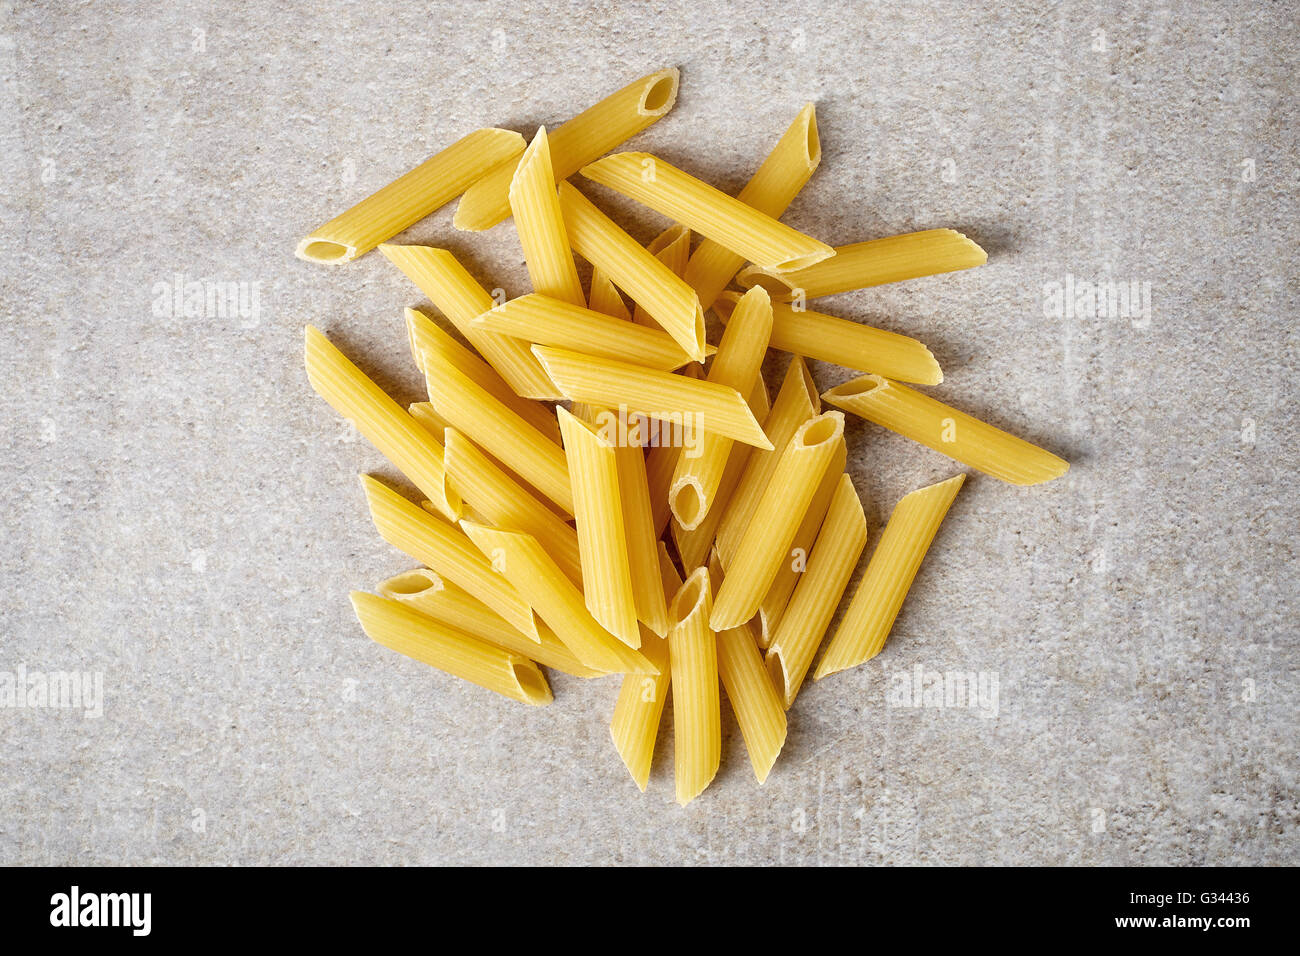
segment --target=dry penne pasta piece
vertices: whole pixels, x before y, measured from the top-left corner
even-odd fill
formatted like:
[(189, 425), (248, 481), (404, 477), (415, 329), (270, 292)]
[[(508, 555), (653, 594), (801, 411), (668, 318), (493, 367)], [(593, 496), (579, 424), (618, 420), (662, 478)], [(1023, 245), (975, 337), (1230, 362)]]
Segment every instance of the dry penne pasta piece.
[(559, 185), (559, 196), (568, 236), (573, 249), (625, 292), (697, 362), (705, 359), (705, 326), (703, 312), (694, 291), (680, 278), (597, 208), (573, 186), (566, 182)]
[[(697, 526), (690, 530), (684, 530), (676, 521), (672, 526), (673, 536), (684, 568), (693, 569), (704, 565), (715, 543), (716, 534), (721, 522), (723, 511), (721, 504), (729, 500), (747, 467), (751, 454), (769, 454), (747, 445), (736, 443), (732, 447), (717, 488), (716, 498), (720, 506), (709, 510)], [(758, 419), (764, 419), (769, 412), (769, 400), (765, 382), (759, 374), (748, 400), (750, 408)]]
[(510, 301), (476, 318), (473, 326), (495, 333), (542, 345), (564, 348), (663, 370), (673, 370), (694, 361), (673, 338), (656, 326), (651, 328), (620, 321), (600, 312), (538, 294), (529, 294)]
[[(690, 231), (679, 225), (673, 225), (663, 232), (646, 246), (647, 251), (654, 255), (677, 276), (684, 277), (685, 268), (689, 260)], [(654, 321), (639, 304), (634, 311), (632, 319), (638, 325), (655, 325)]]
[(865, 662), (881, 651), (928, 549), (965, 478), (960, 474), (947, 480), (912, 492), (903, 498), (894, 509), (854, 596), (814, 674), (815, 680)]
[(573, 494), (578, 543), (581, 557), (582, 587), (587, 609), (599, 624), (630, 647), (638, 648), (641, 642), (627, 548), (623, 509), (619, 487), (615, 445), (599, 436), (593, 428), (561, 407), (558, 412)]
[(779, 272), (801, 270), (836, 254), (832, 247), (789, 226), (675, 167), (659, 157), (643, 152), (623, 152), (608, 156), (582, 168), (583, 176), (634, 199), (707, 238), (715, 241), (761, 267)]
[(795, 588), (807, 565), (807, 557), (812, 548), (832, 501), (847, 460), (847, 447), (842, 437), (831, 461), (806, 510), (788, 550), (759, 606), (759, 616), (756, 634), (760, 647), (766, 649), (773, 638)]
[(637, 618), (659, 637), (665, 636), (669, 625), (666, 599), (660, 575), (658, 543), (650, 500), (645, 457), (638, 445), (622, 444), (615, 447), (615, 454), (629, 568), (631, 575)]
[[(734, 314), (722, 337), (718, 351), (705, 381), (735, 389), (742, 395), (752, 391), (767, 351), (772, 325), (772, 312), (769, 298), (765, 291), (757, 288), (747, 293), (738, 303)], [(709, 433), (706, 429), (696, 454), (679, 456), (669, 494), (672, 511), (682, 529), (687, 531), (695, 529), (714, 506), (720, 482), (731, 455), (733, 441), (725, 436)]]
[(526, 533), (492, 528), (463, 520), (460, 526), (479, 549), (491, 562), (491, 567), (518, 590), (557, 637), (584, 665), (607, 673), (656, 674), (659, 669), (638, 651), (629, 647), (602, 628), (587, 610), (582, 593), (562, 572), (537, 540)]
[[(643, 77), (604, 99), (553, 130), (549, 136), (549, 148), (556, 181), (566, 180), (582, 167), (651, 125), (671, 110), (676, 100), (680, 78), (677, 68), (669, 68)], [(503, 221), (510, 213), (508, 191), (515, 172), (516, 163), (507, 161), (491, 171), (466, 191), (455, 213), (453, 224), (458, 229), (470, 231), (486, 230)]]
[[(660, 441), (652, 444), (646, 455), (646, 470), (656, 537), (662, 535), (671, 517), (669, 502), (669, 490), (679, 457), (683, 449), (680, 443)], [(679, 373), (693, 379), (703, 379), (704, 375), (702, 365), (692, 364)], [(684, 441), (693, 441), (698, 448), (699, 433), (683, 430), (681, 436)]]
[(480, 601), (428, 569), (418, 568), (386, 579), (375, 589), (384, 597), (396, 601), (442, 624), (456, 628), (490, 644), (534, 660), (544, 666), (583, 678), (603, 676), (603, 672), (586, 667), (565, 646), (544, 623), (538, 623), (539, 642), (534, 643)]
[(685, 805), (702, 793), (716, 775), (720, 763), (721, 747), (720, 700), (716, 638), (710, 629), (711, 593), (708, 568), (699, 568), (688, 577), (673, 599), (670, 610), (672, 625), (668, 636), (674, 711), (674, 761), (677, 803)]
[(1055, 455), (924, 394), (878, 375), (866, 375), (822, 393), (827, 402), (904, 436), (978, 470), (1012, 484), (1027, 486), (1049, 481), (1066, 473), (1070, 463)]
[(498, 576), (461, 530), (429, 513), (371, 476), (362, 475), (361, 480), (371, 517), (381, 537), (390, 544), (429, 567), (459, 587), (473, 595), (536, 644), (539, 639), (533, 611), (523, 596)]
[(987, 263), (987, 253), (973, 241), (952, 229), (934, 229), (837, 247), (833, 257), (803, 269), (778, 273), (773, 270), (754, 267), (745, 268), (736, 279), (743, 288), (761, 283), (776, 300), (808, 299), (905, 280), (972, 268)]
[(563, 222), (545, 127), (539, 129), (520, 160), (509, 189), (509, 202), (533, 287), (536, 292), (579, 306), (586, 305)]
[(556, 400), (560, 397), (524, 343), (472, 327), (473, 319), (499, 304), (468, 272), (449, 250), (417, 245), (396, 245), (386, 242), (379, 250), (422, 291), (519, 396), (531, 399)]
[[(773, 218), (780, 218), (820, 163), (821, 151), (813, 103), (807, 103), (747, 185), (737, 196), (738, 200)], [(696, 292), (706, 312), (745, 263), (745, 258), (711, 239), (704, 239), (689, 260), (684, 277)]]
[(789, 549), (811, 500), (842, 443), (844, 420), (841, 412), (827, 412), (801, 426), (783, 452), (769, 484), (755, 509), (714, 602), (710, 622), (714, 630), (736, 627), (753, 617), (783, 562), (787, 560)]
[[(772, 303), (773, 320), (770, 347), (802, 356), (828, 362), (852, 369), (880, 374), (893, 379), (927, 385), (939, 384), (944, 380), (941, 368), (928, 348), (918, 340), (901, 334), (868, 326), (846, 319), (811, 311), (796, 311), (788, 303)], [(725, 324), (740, 298), (740, 293), (724, 292), (713, 302), (715, 311)]]
[(666, 422), (676, 422), (687, 428), (711, 432), (762, 448), (771, 448), (770, 444), (742, 395), (733, 388), (668, 372), (545, 346), (534, 346), (533, 351), (561, 391), (571, 400), (607, 407), (627, 407), (631, 413)]
[(774, 447), (773, 451), (753, 450), (733, 491), (723, 498), (724, 508), (716, 533), (716, 543), (722, 568), (729, 567), (737, 546), (755, 507), (767, 485), (784, 449), (799, 427), (820, 413), (820, 401), (817, 389), (803, 359), (795, 355), (790, 363), (775, 401), (763, 419), (764, 429)]
[(426, 367), (426, 381), (430, 399), (437, 414), (530, 484), (567, 514), (573, 514), (573, 503), (564, 451), (512, 410), (449, 363), (436, 364), (431, 360)]
[(450, 674), (515, 700), (533, 705), (548, 705), (553, 699), (548, 683), (537, 665), (526, 657), (489, 644), (453, 627), (425, 616), (397, 601), (354, 590), (351, 594), (353, 606), (364, 631), (377, 643)]
[(592, 268), (589, 297), (589, 307), (594, 311), (625, 321), (630, 320), (632, 316), (618, 289), (610, 279), (598, 268)]
[(456, 488), (463, 489), (462, 498), (482, 518), (496, 526), (528, 533), (539, 541), (566, 575), (576, 584), (582, 584), (582, 572), (578, 537), (573, 528), (519, 483), (470, 440), (454, 428), (448, 427), (445, 432), (445, 461), (449, 479)]
[[(432, 435), (442, 435), (449, 426), (434, 410), (432, 404), (427, 402), (412, 403), (407, 409), (413, 419)], [(445, 447), (444, 449), (444, 469), (445, 467)]]
[(348, 420), (446, 516), (454, 521), (460, 516), (461, 502), (456, 492), (447, 486), (441, 443), (349, 360), (315, 327), (307, 326), (305, 332), (305, 361), (308, 378), (314, 390), (341, 415)]
[[(421, 372), (426, 373), (425, 353), (432, 355), (437, 361), (451, 364), (553, 441), (558, 445), (560, 441), (558, 423), (551, 408), (539, 402), (519, 397), (500, 375), (486, 362), (443, 330), (430, 318), (419, 310), (408, 308), (406, 312), (408, 335), (413, 356)], [(440, 426), (434, 434), (443, 433)]]
[[(648, 782), (661, 716), (668, 696), (671, 678), (668, 638), (644, 631), (641, 651), (660, 671), (655, 675), (626, 675), (621, 685), (610, 727), (615, 747), (638, 787), (644, 792)], [(660, 589), (669, 599), (676, 594), (682, 583), (661, 541), (657, 549), (657, 560), (660, 577)]]
[(828, 512), (809, 556), (806, 570), (801, 575), (769, 646), (765, 660), (772, 684), (778, 689), (786, 708), (790, 707), (802, 684), (866, 543), (867, 530), (864, 512), (851, 478), (842, 473)]
[[(787, 738), (787, 718), (784, 705), (767, 672), (750, 623), (716, 633), (719, 675), (745, 741), (752, 767), (759, 783), (764, 783)], [(714, 555), (709, 564), (710, 577), (716, 590), (722, 579), (722, 570)]]
[(295, 254), (303, 260), (332, 265), (350, 261), (369, 251), (430, 214), (465, 191), (493, 167), (518, 155), (524, 150), (524, 140), (518, 133), (502, 129), (488, 128), (474, 131), (319, 228), (300, 241)]

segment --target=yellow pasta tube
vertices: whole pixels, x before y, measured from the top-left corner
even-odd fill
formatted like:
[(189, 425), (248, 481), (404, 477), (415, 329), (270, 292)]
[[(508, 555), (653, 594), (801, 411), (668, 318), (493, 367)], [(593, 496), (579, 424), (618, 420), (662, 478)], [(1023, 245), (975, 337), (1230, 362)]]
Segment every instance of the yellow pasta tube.
[[(432, 435), (442, 435), (448, 426), (446, 422), (438, 415), (429, 402), (417, 402), (408, 406), (408, 412), (417, 423)], [(445, 447), (444, 449), (444, 469), (445, 467)]]
[(804, 360), (796, 355), (791, 361), (776, 399), (764, 420), (764, 429), (774, 447), (771, 451), (753, 450), (732, 493), (722, 499), (725, 503), (716, 534), (716, 544), (723, 569), (730, 566), (737, 546), (757, 503), (768, 484), (784, 449), (800, 426), (820, 413), (820, 398)]
[[(770, 299), (765, 291), (756, 289), (749, 292), (740, 300), (723, 336), (706, 381), (735, 389), (741, 394), (748, 394), (756, 381), (767, 350), (772, 324)], [(670, 490), (670, 508), (683, 530), (695, 529), (714, 505), (720, 482), (732, 451), (733, 441), (725, 436), (710, 433), (706, 430), (694, 454), (679, 457)]]
[[(678, 224), (668, 228), (646, 246), (647, 251), (654, 255), (675, 275), (683, 277), (689, 259), (690, 231)], [(635, 308), (632, 319), (636, 324), (649, 326), (656, 324), (640, 305)]]
[(851, 478), (842, 473), (831, 504), (808, 560), (807, 569), (803, 572), (767, 650), (766, 665), (773, 685), (780, 693), (785, 707), (789, 708), (795, 699), (866, 543), (867, 530), (864, 512)]
[[(930, 385), (943, 382), (942, 371), (930, 350), (920, 341), (904, 335), (868, 326), (846, 319), (811, 311), (797, 311), (788, 304), (779, 302), (772, 305), (773, 320), (770, 347), (849, 368), (883, 375), (896, 380)], [(737, 293), (723, 292), (714, 302), (715, 311), (725, 324), (741, 296)]]
[(561, 407), (558, 411), (573, 494), (578, 541), (581, 557), (582, 585), (587, 609), (604, 628), (632, 648), (640, 647), (635, 600), (627, 549), (623, 509), (618, 481), (618, 470), (614, 445), (598, 436), (590, 426)]
[(804, 269), (835, 255), (833, 248), (726, 194), (649, 153), (625, 152), (608, 156), (582, 168), (582, 175), (632, 198), (709, 239), (713, 240), (761, 267), (778, 272), (788, 272)]
[(454, 367), (445, 363), (439, 366), (429, 362), (426, 380), (431, 401), (438, 415), (470, 438), (568, 514), (573, 514), (573, 503), (564, 451), (512, 410)]
[[(672, 109), (678, 92), (679, 74), (677, 68), (668, 68), (638, 79), (555, 129), (549, 134), (549, 147), (556, 181), (565, 180), (587, 164), (654, 123)], [(491, 171), (467, 190), (456, 211), (453, 223), (457, 229), (475, 231), (488, 229), (504, 220), (510, 213), (508, 193), (517, 163), (506, 162)]]
[(1053, 454), (915, 390), (876, 375), (867, 375), (843, 384), (824, 393), (822, 397), (829, 403), (902, 435), (987, 474), (1016, 485), (1034, 485), (1054, 479), (1066, 473), (1070, 463)]
[(579, 306), (586, 305), (563, 223), (545, 127), (539, 129), (520, 160), (509, 189), (509, 202), (533, 287), (536, 292)]
[(912, 492), (898, 503), (878, 543), (850, 605), (815, 672), (815, 680), (860, 664), (877, 655), (883, 647), (908, 591), (936, 533), (965, 477), (958, 475), (950, 479)]
[(582, 584), (582, 574), (578, 536), (572, 527), (516, 481), (470, 440), (453, 427), (445, 431), (445, 460), (449, 479), (457, 489), (463, 489), (462, 497), (482, 518), (496, 526), (526, 532), (538, 540), (565, 574), (576, 584)]
[(810, 502), (829, 465), (842, 443), (844, 420), (841, 412), (828, 412), (808, 422), (799, 429), (785, 449), (769, 483), (752, 516), (714, 602), (710, 622), (715, 631), (739, 626), (754, 615), (784, 560)]
[(630, 320), (632, 316), (618, 289), (600, 269), (592, 268), (589, 297), (589, 307), (594, 311), (625, 321)]
[[(821, 150), (813, 103), (807, 103), (747, 185), (737, 196), (738, 200), (773, 218), (779, 218), (809, 179), (820, 162)], [(684, 277), (698, 295), (702, 307), (707, 311), (745, 263), (745, 258), (711, 239), (704, 239), (690, 258)]]
[(716, 639), (709, 626), (711, 591), (707, 568), (699, 568), (689, 576), (674, 598), (670, 611), (673, 624), (668, 637), (674, 707), (674, 761), (677, 803), (685, 805), (699, 795), (715, 777), (720, 763), (721, 737), (719, 682)]
[[(758, 782), (764, 783), (787, 738), (787, 718), (784, 705), (767, 673), (750, 622), (738, 627), (721, 631), (717, 635), (717, 651), (719, 676), (744, 738), (750, 761)], [(715, 588), (722, 582), (722, 570), (715, 557), (709, 561), (710, 578)]]
[(671, 336), (657, 327), (649, 328), (617, 320), (605, 314), (539, 294), (532, 294), (516, 298), (474, 320), (475, 327), (534, 343), (573, 350), (663, 370), (674, 370), (693, 361)]
[(532, 659), (544, 666), (583, 678), (603, 676), (602, 672), (586, 667), (565, 646), (544, 623), (538, 623), (539, 641), (535, 644), (480, 601), (448, 582), (430, 569), (419, 568), (385, 579), (376, 589), (383, 597), (396, 601), (441, 624), (458, 629), (476, 638), (515, 654)]
[[(654, 675), (625, 675), (613, 713), (610, 728), (615, 747), (640, 790), (644, 792), (648, 782), (661, 716), (668, 696), (671, 678), (667, 637), (648, 632), (643, 634), (641, 652), (660, 672)], [(662, 543), (658, 547), (658, 564), (661, 577), (660, 589), (669, 597), (674, 596), (682, 583)]]
[(511, 582), (566, 647), (586, 666), (608, 673), (654, 674), (659, 670), (646, 657), (617, 639), (600, 626), (587, 610), (581, 591), (563, 574), (536, 539), (525, 533), (491, 528), (462, 519), (461, 526), (483, 555), (490, 559), (492, 568)]
[(703, 312), (694, 291), (657, 258), (619, 227), (570, 184), (560, 183), (559, 196), (569, 240), (574, 250), (628, 294), (697, 362), (705, 359), (705, 326)]
[(432, 515), (370, 476), (362, 475), (361, 480), (372, 519), (381, 537), (390, 544), (429, 567), (459, 587), (475, 596), (533, 642), (538, 642), (538, 632), (532, 610), (521, 594), (501, 579), (460, 530)]
[(355, 590), (351, 595), (353, 606), (364, 631), (377, 643), (450, 674), (515, 700), (537, 706), (551, 703), (553, 698), (547, 681), (535, 663), (527, 658), (484, 642), (450, 626), (427, 617), (398, 602)]
[(478, 316), (499, 304), (468, 272), (452, 253), (444, 249), (415, 245), (396, 245), (389, 243), (381, 246), (380, 251), (414, 283), (500, 375), (520, 397), (555, 401), (560, 397), (523, 342), (474, 328), (471, 323)]
[(808, 299), (910, 279), (973, 268), (987, 263), (987, 253), (974, 242), (962, 234), (950, 229), (935, 229), (836, 247), (834, 256), (804, 269), (780, 273), (759, 267), (745, 268), (736, 279), (745, 288), (761, 283), (777, 300)]
[(307, 326), (305, 332), (305, 361), (308, 377), (313, 389), (340, 414), (347, 419), (434, 504), (440, 513), (453, 520), (459, 517), (462, 503), (455, 491), (447, 486), (441, 444), (349, 360), (315, 327)]
[(672, 373), (621, 362), (543, 346), (534, 346), (533, 351), (558, 387), (570, 400), (606, 407), (627, 407), (630, 414), (643, 415), (661, 422), (680, 423), (685, 431), (709, 431), (758, 447), (771, 448), (770, 444), (742, 395), (733, 388)]
[(813, 546), (832, 501), (847, 459), (847, 447), (842, 438), (805, 512), (789, 548), (760, 604), (757, 637), (760, 647), (767, 648), (772, 640), (800, 577), (806, 568), (808, 555)]
[(319, 228), (300, 241), (295, 253), (300, 259), (331, 265), (351, 261), (424, 218), (463, 192), (492, 168), (523, 152), (524, 140), (518, 133), (502, 129), (488, 128), (473, 132)]
[(658, 543), (650, 500), (645, 457), (640, 447), (623, 443), (614, 449), (629, 568), (632, 582), (637, 618), (659, 637), (665, 636), (669, 625), (666, 601), (660, 575)]
[[(432, 355), (437, 363), (446, 363), (454, 366), (494, 397), (510, 408), (558, 445), (560, 441), (558, 423), (551, 408), (539, 402), (519, 397), (498, 373), (470, 349), (465, 347), (444, 331), (430, 318), (419, 310), (408, 308), (406, 312), (408, 335), (413, 356), (422, 374), (426, 371), (425, 353)], [(443, 433), (440, 427), (434, 430), (435, 434)]]
[[(682, 448), (680, 444), (669, 441), (659, 441), (652, 444), (646, 455), (646, 470), (656, 537), (662, 535), (671, 517), (669, 502), (669, 491)], [(703, 368), (698, 364), (691, 364), (679, 373), (693, 379), (703, 379)], [(683, 430), (683, 438), (696, 436), (687, 436)]]

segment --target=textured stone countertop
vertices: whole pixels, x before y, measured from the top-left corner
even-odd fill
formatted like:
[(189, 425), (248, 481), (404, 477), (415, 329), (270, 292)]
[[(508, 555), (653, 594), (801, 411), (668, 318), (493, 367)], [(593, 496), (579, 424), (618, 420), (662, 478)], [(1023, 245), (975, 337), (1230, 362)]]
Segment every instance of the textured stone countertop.
[[(350, 2), (0, 5), (0, 415), (5, 479), (0, 496), (0, 681), (73, 670), (101, 675), (103, 711), (0, 706), (0, 863), (872, 863), (1297, 864), (1298, 851), (1297, 346), (1297, 22), (1290, 4), (1126, 3), (893, 4)], [(948, 225), (989, 250), (987, 267), (822, 299), (823, 308), (924, 339), (947, 372), (935, 395), (1068, 457), (1065, 479), (1024, 489), (975, 474), (957, 498), (882, 656), (805, 689), (792, 709), (786, 752), (760, 789), (726, 703), (722, 769), (712, 788), (684, 810), (673, 801), (670, 735), (663, 734), (648, 793), (639, 793), (609, 742), (608, 720), (619, 682), (553, 677), (554, 706), (526, 709), (375, 646), (360, 632), (346, 596), (412, 564), (373, 533), (355, 475), (393, 470), (309, 389), (302, 367), (302, 325), (316, 323), (404, 402), (421, 398), (400, 312), (423, 296), (378, 254), (329, 270), (293, 258), (297, 238), (473, 127), (498, 124), (528, 134), (667, 64), (682, 69), (677, 109), (632, 142), (736, 191), (805, 101), (816, 101), (825, 159), (786, 220), (835, 244)], [(860, 421), (849, 423), (850, 468), (874, 529), (906, 491), (957, 472), (954, 462)], [(401, 237), (446, 245), (513, 296), (528, 287), (512, 226), (474, 235), (452, 231), (450, 206)], [(889, 695), (919, 672), (980, 674), (986, 707), (909, 707)], [(1065, 314), (1052, 308), (1055, 289), (1087, 281), (1137, 282), (1144, 308), (1135, 316)], [(180, 283), (242, 283), (245, 309), (186, 317), (165, 306)], [(615, 213), (645, 242), (664, 221), (613, 202)], [(814, 365), (823, 389), (850, 373)]]

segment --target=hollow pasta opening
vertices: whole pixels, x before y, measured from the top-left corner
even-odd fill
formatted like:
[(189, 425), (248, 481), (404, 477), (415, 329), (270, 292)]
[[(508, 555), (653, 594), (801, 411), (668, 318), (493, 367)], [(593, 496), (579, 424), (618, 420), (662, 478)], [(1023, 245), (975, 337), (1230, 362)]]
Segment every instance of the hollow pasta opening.
[(835, 437), (840, 427), (840, 420), (831, 416), (822, 416), (805, 426), (800, 433), (800, 443), (805, 446), (812, 446), (821, 444)]
[(641, 108), (643, 112), (651, 113), (660, 112), (672, 104), (677, 88), (677, 79), (675, 75), (667, 74), (651, 86), (646, 92), (641, 101)]

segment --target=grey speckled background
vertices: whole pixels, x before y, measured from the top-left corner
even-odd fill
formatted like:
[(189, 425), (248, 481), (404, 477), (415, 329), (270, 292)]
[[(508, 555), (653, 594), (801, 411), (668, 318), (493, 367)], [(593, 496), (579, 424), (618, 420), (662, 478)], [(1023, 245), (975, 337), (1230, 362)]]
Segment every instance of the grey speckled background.
[[(64, 710), (0, 709), (0, 862), (1239, 863), (1300, 863), (1297, 748), (1296, 250), (1297, 22), (1291, 3), (856, 4), (668, 3), (608, 12), (601, 3), (331, 3), (5, 3), (0, 9), (0, 347), (4, 525), (0, 554), (0, 669), (102, 671), (106, 700), (99, 720)], [(665, 737), (648, 795), (636, 791), (607, 739), (616, 682), (555, 678), (556, 705), (535, 711), (498, 699), (371, 645), (354, 622), (345, 594), (410, 566), (371, 531), (354, 474), (386, 467), (309, 389), (301, 368), (301, 325), (318, 323), (405, 401), (421, 394), (404, 346), (400, 308), (422, 299), (380, 256), (332, 272), (292, 258), (297, 237), (475, 125), (551, 125), (638, 75), (672, 63), (683, 69), (678, 109), (636, 141), (731, 190), (739, 187), (804, 101), (816, 100), (826, 156), (787, 220), (836, 243), (943, 225), (964, 229), (992, 252), (987, 268), (842, 296), (824, 306), (927, 340), (949, 376), (934, 393), (1068, 456), (1068, 478), (1030, 490), (976, 476), (958, 498), (884, 654), (870, 665), (806, 689), (795, 706), (787, 749), (765, 788), (757, 788), (729, 713), (719, 781), (687, 810), (675, 806)], [(945, 458), (857, 422), (850, 431), (854, 478), (877, 522), (905, 491), (956, 470)], [(1152, 319), (1045, 317), (1044, 286), (1068, 275), (1150, 282)], [(917, 667), (997, 675), (999, 712), (887, 706), (890, 680)], [(526, 281), (513, 231), (454, 234), (448, 208), (404, 237), (451, 245), (490, 283), (523, 292)], [(180, 276), (257, 288), (256, 315), (159, 316), (154, 299)], [(631, 227), (644, 240), (662, 225), (647, 214)], [(823, 387), (846, 374), (818, 367)]]

